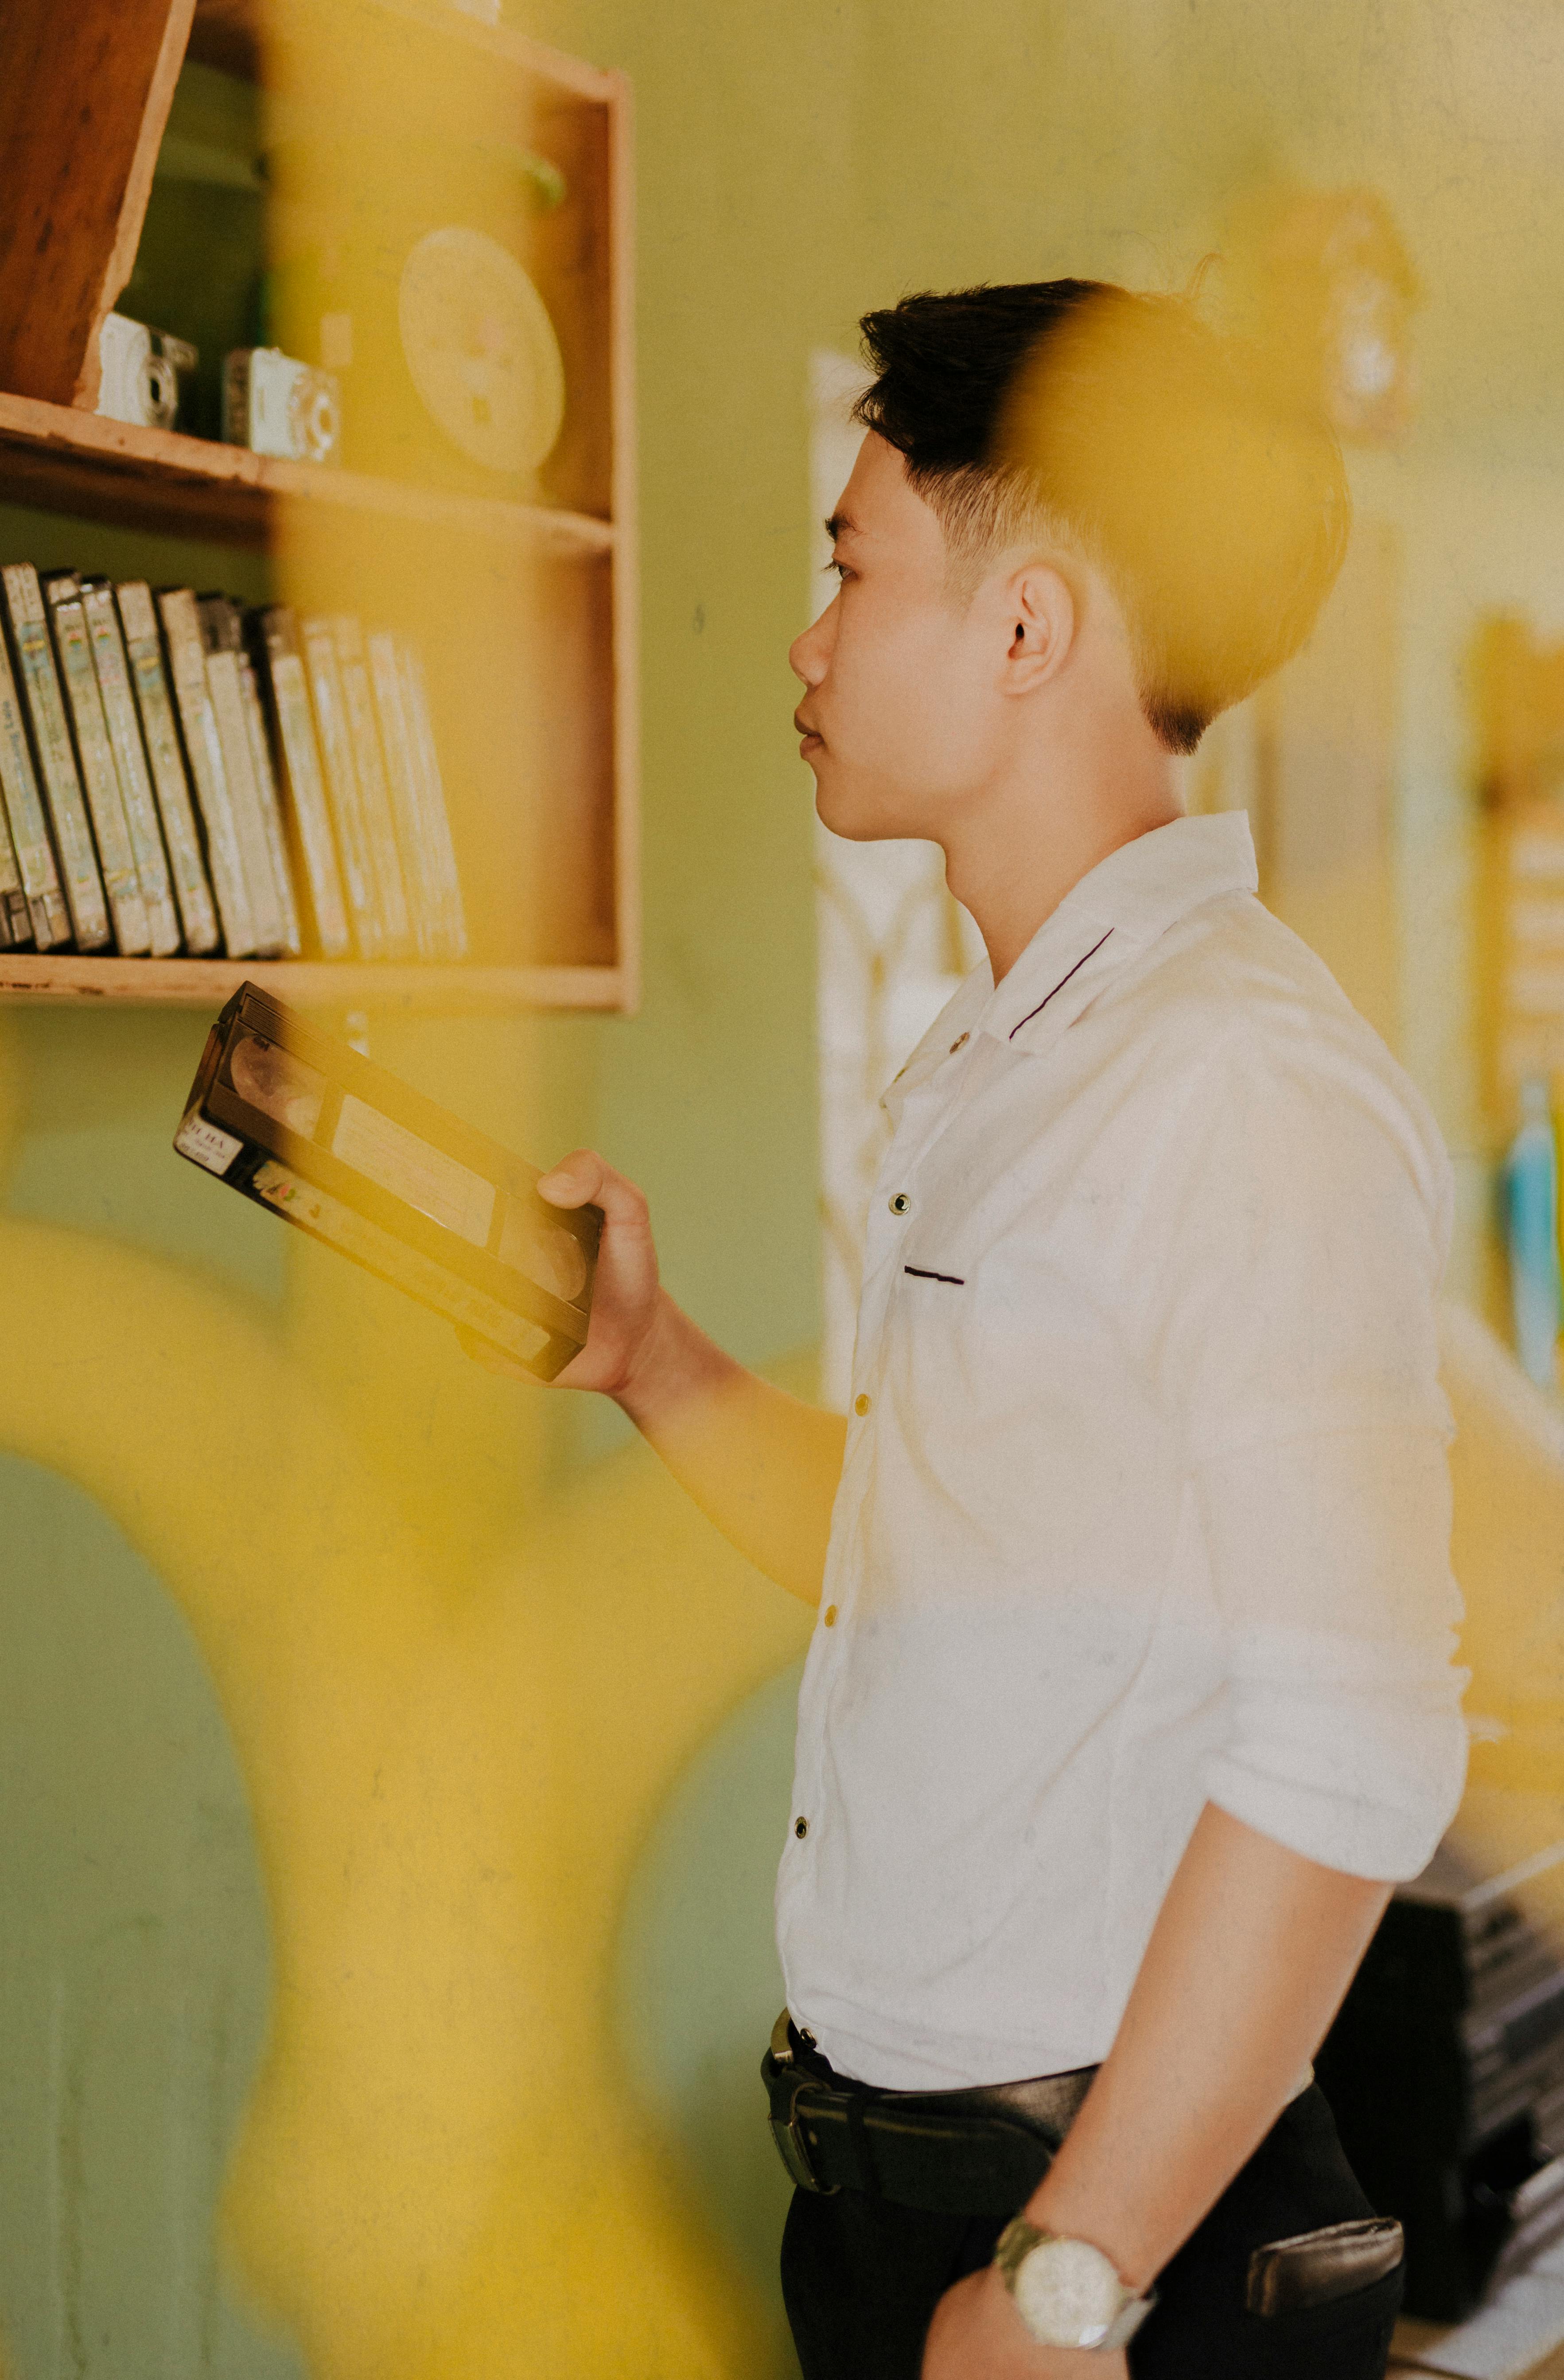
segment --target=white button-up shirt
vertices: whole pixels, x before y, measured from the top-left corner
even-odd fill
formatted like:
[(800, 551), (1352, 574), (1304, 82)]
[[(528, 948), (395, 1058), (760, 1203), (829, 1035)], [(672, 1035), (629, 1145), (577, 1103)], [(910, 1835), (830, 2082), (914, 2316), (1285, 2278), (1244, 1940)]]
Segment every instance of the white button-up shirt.
[(791, 2010), (839, 2070), (889, 2088), (939, 2088), (1051, 2073), (1106, 2055), (1171, 1876), (1206, 1801), (1320, 1864), (1370, 1878), (1405, 1878), (1424, 1866), (1459, 1803), (1467, 1753), (1454, 1637), (1462, 1607), (1449, 1564), (1448, 1409), (1437, 1378), (1435, 1302), (1451, 1224), (1450, 1168), (1423, 1099), (1314, 954), (1262, 906), (1243, 814), (1177, 820), (1119, 849), (1073, 889), (996, 990), (986, 965), (965, 982), (887, 1095), (896, 1130), (871, 1206), (848, 1436), (820, 1610), (801, 1690), (793, 1809), (777, 1890), (779, 1940)]

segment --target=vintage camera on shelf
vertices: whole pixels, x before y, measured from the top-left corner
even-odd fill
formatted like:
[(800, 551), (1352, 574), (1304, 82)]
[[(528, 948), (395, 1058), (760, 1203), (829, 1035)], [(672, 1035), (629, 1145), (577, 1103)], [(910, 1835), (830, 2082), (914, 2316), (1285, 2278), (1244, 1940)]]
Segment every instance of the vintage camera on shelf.
[(99, 416), (141, 426), (174, 429), (180, 401), (179, 373), (193, 371), (199, 360), (198, 350), (188, 342), (114, 312), (106, 315), (100, 332), (100, 393), (96, 410)]
[(272, 346), (233, 350), (225, 359), (224, 383), (224, 433), (225, 441), (266, 455), (326, 464), (340, 461), (342, 420), (340, 385), (334, 374), (306, 365)]

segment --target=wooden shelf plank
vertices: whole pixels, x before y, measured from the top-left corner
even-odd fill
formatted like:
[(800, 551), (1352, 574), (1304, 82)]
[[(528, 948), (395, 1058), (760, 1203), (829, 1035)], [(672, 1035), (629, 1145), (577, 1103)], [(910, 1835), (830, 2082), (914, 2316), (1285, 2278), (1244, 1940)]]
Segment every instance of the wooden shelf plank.
[(488, 1013), (525, 1008), (612, 1010), (627, 1005), (624, 973), (615, 966), (406, 965), (291, 961), (46, 956), (11, 953), (0, 955), (0, 1002), (86, 1002), (216, 1009), (243, 981), (254, 981), (299, 1007), (440, 1014)]
[(0, 394), (0, 499), (163, 531), (204, 535), (227, 543), (263, 546), (278, 507), (303, 501), (449, 533), (491, 538), (534, 551), (594, 556), (612, 551), (616, 537), (612, 523), (582, 514), (444, 492), (324, 467), (260, 456), (243, 448), (107, 419), (69, 407)]
[(373, 0), (373, 5), (386, 14), (447, 37), (461, 39), (495, 59), (594, 103), (607, 102), (615, 88), (616, 77), (611, 70), (599, 69), (559, 50), (532, 40), (505, 26), (489, 27), (453, 6), (451, 0)]
[[(361, 4), (380, 14), (452, 42), (465, 43), (491, 58), (587, 101), (602, 103), (612, 94), (614, 75), (526, 37), (507, 27), (485, 25), (447, 0), (361, 0)], [(189, 55), (257, 81), (265, 42), (287, 39), (293, 23), (304, 20), (320, 0), (197, 0)]]

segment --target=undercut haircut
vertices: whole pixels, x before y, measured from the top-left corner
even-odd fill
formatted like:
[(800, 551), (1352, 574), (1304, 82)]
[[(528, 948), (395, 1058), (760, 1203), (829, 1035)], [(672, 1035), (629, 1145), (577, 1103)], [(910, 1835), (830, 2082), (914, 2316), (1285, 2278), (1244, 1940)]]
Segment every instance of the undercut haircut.
[(1262, 350), (1213, 331), (1186, 298), (1134, 293), (1106, 283), (1061, 281), (913, 295), (862, 318), (861, 332), (876, 377), (855, 408), (856, 419), (903, 454), (910, 481), (940, 519), (950, 555), (952, 594), (967, 601), (989, 568), (1016, 547), (1071, 552), (1101, 572), (1127, 623), (1142, 708), (1158, 738), (1172, 752), (1192, 753), (1213, 716), (1249, 693), (1303, 645), (1342, 563), (1350, 528), (1350, 499), (1339, 445), (1324, 413), (1268, 368)]

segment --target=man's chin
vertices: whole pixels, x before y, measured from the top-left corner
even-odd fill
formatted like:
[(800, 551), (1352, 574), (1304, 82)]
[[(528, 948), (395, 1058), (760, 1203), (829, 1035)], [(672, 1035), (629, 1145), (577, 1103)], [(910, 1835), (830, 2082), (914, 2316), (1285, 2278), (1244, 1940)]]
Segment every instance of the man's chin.
[(882, 799), (855, 798), (845, 788), (830, 783), (817, 767), (816, 811), (821, 824), (841, 839), (862, 842), (903, 839), (917, 831), (899, 818)]

